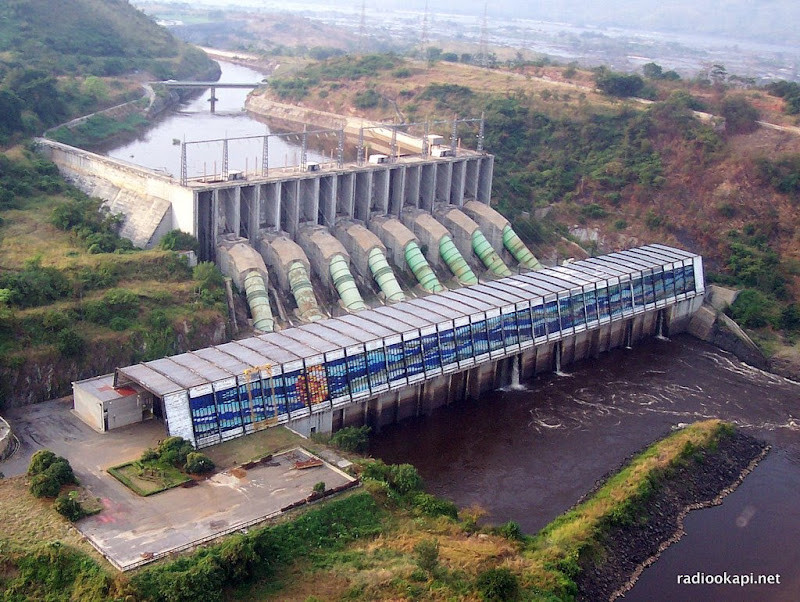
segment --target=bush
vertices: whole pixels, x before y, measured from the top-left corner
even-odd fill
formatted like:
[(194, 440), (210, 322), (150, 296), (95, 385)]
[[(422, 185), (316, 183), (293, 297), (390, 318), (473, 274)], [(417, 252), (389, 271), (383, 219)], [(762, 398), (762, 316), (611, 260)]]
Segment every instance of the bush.
[(46, 473), (42, 473), (31, 477), (29, 490), (34, 497), (39, 498), (47, 497), (48, 498), (54, 498), (59, 494), (61, 485), (58, 479)]
[(167, 250), (184, 251), (190, 251), (199, 252), (199, 242), (197, 238), (190, 234), (179, 230), (173, 230), (164, 235), (159, 244), (160, 248)]
[(724, 100), (721, 107), (721, 115), (726, 119), (726, 131), (736, 134), (754, 132), (758, 127), (757, 121), (759, 118), (758, 110), (745, 98), (741, 96), (734, 96)]
[(312, 491), (315, 493), (324, 493), (326, 489), (326, 484), (321, 481), (316, 483), (313, 487)]
[(377, 107), (381, 99), (381, 95), (373, 89), (369, 89), (365, 91), (356, 93), (353, 103), (356, 108), (365, 109)]
[(410, 464), (402, 464), (398, 465), (391, 465), (389, 468), (389, 483), (401, 496), (414, 491), (418, 491), (422, 489), (423, 482), (416, 468)]
[(445, 516), (454, 520), (458, 520), (458, 510), (456, 505), (452, 501), (441, 499), (427, 493), (419, 493), (414, 496), (412, 503), (413, 507), (419, 512), (428, 516)]
[(414, 550), (416, 558), (416, 562), (420, 569), (430, 574), (437, 568), (439, 560), (439, 545), (438, 541), (434, 539), (424, 540), (415, 545)]
[(739, 294), (734, 302), (730, 307), (728, 311), (729, 315), (738, 323), (743, 326), (750, 328), (759, 328), (774, 323), (777, 317), (777, 308), (775, 302), (759, 291), (754, 289), (745, 289)]
[(73, 484), (77, 484), (78, 483), (71, 466), (65, 458), (58, 456), (42, 474), (46, 475), (56, 480), (60, 485)]
[(42, 473), (55, 461), (57, 457), (52, 451), (45, 449), (41, 449), (34, 453), (30, 461), (27, 473), (28, 476), (34, 476)]
[(189, 452), (186, 457), (186, 471), (192, 474), (201, 474), (209, 472), (214, 469), (215, 466), (212, 460), (202, 453), (198, 452)]
[(369, 436), (372, 427), (366, 426), (361, 427), (345, 427), (334, 433), (330, 440), (330, 444), (339, 449), (346, 452), (363, 453), (368, 450)]
[(55, 499), (54, 507), (57, 512), (72, 522), (74, 522), (85, 516), (86, 514), (80, 502), (71, 495), (69, 494), (61, 494)]
[(521, 527), (516, 521), (509, 521), (501, 525), (497, 529), (497, 533), (504, 538), (511, 540), (522, 540), (524, 537)]
[(159, 445), (157, 450), (160, 458), (165, 462), (180, 467), (185, 467), (188, 454), (193, 451), (192, 445), (181, 437), (173, 436), (164, 439)]
[(488, 601), (503, 601), (514, 600), (518, 597), (519, 591), (519, 586), (517, 577), (506, 567), (486, 570), (478, 575), (476, 584), (483, 600)]
[(81, 356), (85, 349), (86, 343), (82, 336), (72, 329), (63, 329), (58, 336), (56, 346), (60, 354), (64, 357), (71, 358)]
[(158, 460), (159, 456), (159, 453), (156, 449), (149, 448), (142, 452), (138, 462), (145, 463), (153, 461)]

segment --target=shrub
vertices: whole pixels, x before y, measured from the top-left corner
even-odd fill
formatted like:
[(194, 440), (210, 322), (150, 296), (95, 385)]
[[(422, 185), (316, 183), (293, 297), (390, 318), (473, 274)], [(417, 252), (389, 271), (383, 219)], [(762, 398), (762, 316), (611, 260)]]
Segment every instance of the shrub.
[(79, 500), (75, 499), (71, 494), (61, 494), (55, 499), (54, 507), (57, 512), (72, 522), (74, 522), (85, 516), (86, 514)]
[(519, 586), (517, 577), (508, 568), (502, 567), (487, 570), (479, 574), (477, 578), (476, 584), (483, 600), (488, 601), (503, 601), (514, 600), (518, 597), (519, 591)]
[(362, 453), (367, 451), (369, 440), (369, 434), (372, 428), (366, 425), (361, 427), (346, 427), (334, 433), (330, 440), (331, 445), (343, 451), (349, 452)]
[(72, 467), (66, 459), (58, 456), (42, 474), (46, 475), (56, 480), (60, 485), (73, 484), (77, 484), (77, 480), (74, 474)]
[(159, 457), (159, 452), (156, 450), (151, 448), (147, 448), (140, 457), (139, 462), (145, 463), (157, 460)]
[(209, 472), (214, 469), (215, 466), (212, 460), (202, 453), (198, 452), (189, 452), (186, 456), (186, 471), (192, 474), (201, 474)]
[(524, 536), (520, 525), (514, 521), (509, 521), (501, 525), (497, 529), (497, 533), (503, 537), (510, 540), (522, 540)]
[(402, 464), (398, 465), (391, 465), (389, 468), (389, 484), (399, 493), (403, 495), (414, 491), (418, 491), (422, 489), (423, 482), (416, 468), (410, 464)]
[(30, 461), (27, 473), (30, 476), (41, 474), (56, 460), (56, 456), (52, 451), (45, 449), (41, 449), (34, 453)]
[(454, 520), (458, 520), (458, 510), (455, 504), (448, 500), (441, 499), (427, 493), (419, 493), (414, 496), (412, 503), (413, 507), (421, 513), (430, 516), (445, 516)]
[(415, 545), (414, 550), (416, 558), (416, 562), (420, 569), (431, 575), (438, 565), (439, 559), (439, 545), (438, 541), (434, 539), (424, 540)]
[(365, 109), (377, 107), (381, 99), (381, 95), (373, 89), (369, 89), (365, 91), (356, 93), (353, 103), (356, 108)]
[(326, 483), (321, 481), (316, 483), (313, 487), (312, 491), (315, 493), (324, 493), (326, 489)]
[(596, 203), (592, 203), (581, 208), (581, 214), (585, 217), (591, 219), (600, 219), (604, 218), (608, 215), (608, 211), (603, 207)]
[(179, 230), (173, 230), (164, 235), (159, 244), (160, 248), (167, 250), (173, 250), (192, 251), (199, 252), (199, 242), (197, 238), (190, 234)]
[(41, 498), (45, 497), (50, 498), (56, 497), (59, 493), (61, 485), (58, 479), (46, 473), (42, 473), (31, 477), (29, 490), (34, 497)]
[(186, 466), (187, 455), (194, 450), (192, 445), (181, 437), (173, 436), (164, 439), (159, 445), (157, 450), (161, 459), (165, 462), (180, 467)]
[(752, 289), (745, 289), (739, 294), (734, 302), (730, 307), (728, 313), (736, 322), (743, 326), (750, 328), (759, 328), (775, 322), (776, 318), (777, 308), (775, 302), (758, 290)]
[(56, 346), (61, 355), (68, 358), (80, 356), (84, 352), (86, 343), (82, 336), (72, 329), (63, 329), (58, 335)]
[(199, 289), (206, 290), (217, 288), (224, 286), (224, 280), (222, 274), (213, 262), (201, 262), (193, 268), (193, 279), (199, 282)]
[(757, 121), (759, 117), (758, 111), (747, 99), (742, 96), (735, 96), (726, 99), (722, 102), (721, 113), (726, 121), (726, 131), (736, 134), (754, 132), (758, 127)]

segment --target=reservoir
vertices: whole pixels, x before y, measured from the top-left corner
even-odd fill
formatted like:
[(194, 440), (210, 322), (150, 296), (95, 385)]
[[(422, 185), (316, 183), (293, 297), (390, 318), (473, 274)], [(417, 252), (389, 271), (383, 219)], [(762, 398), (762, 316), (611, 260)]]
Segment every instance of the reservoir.
[[(158, 117), (152, 127), (133, 140), (103, 151), (110, 157), (167, 173), (178, 179), (181, 171), (181, 142), (214, 141), (203, 144), (191, 144), (187, 146), (188, 177), (194, 177), (221, 172), (223, 159), (222, 139), (229, 138), (229, 171), (256, 172), (260, 167), (263, 155), (263, 135), (272, 133), (269, 126), (244, 110), (244, 103), (251, 90), (218, 88), (216, 92), (216, 113), (210, 113), (210, 91), (206, 90)], [(268, 150), (270, 167), (299, 166), (301, 157), (301, 136), (284, 137), (270, 136)], [(265, 76), (255, 70), (235, 64), (218, 61), (222, 71), (219, 82), (248, 83), (261, 82)], [(308, 161), (323, 162), (322, 153), (311, 150), (306, 157)], [(249, 140), (232, 140), (245, 137), (257, 137)], [(318, 141), (311, 139), (310, 145)]]

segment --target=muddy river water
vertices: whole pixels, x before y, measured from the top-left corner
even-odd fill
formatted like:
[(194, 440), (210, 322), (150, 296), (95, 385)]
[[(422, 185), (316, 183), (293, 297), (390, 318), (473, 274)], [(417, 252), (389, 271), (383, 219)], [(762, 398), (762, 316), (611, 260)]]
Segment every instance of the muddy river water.
[[(371, 439), (371, 454), (388, 462), (409, 462), (418, 467), (430, 492), (452, 499), (461, 507), (480, 505), (494, 524), (515, 519), (527, 533), (534, 533), (572, 505), (608, 472), (614, 470), (630, 455), (671, 430), (675, 425), (713, 417), (726, 419), (774, 446), (770, 454), (720, 506), (693, 512), (686, 519), (686, 535), (645, 572), (625, 598), (629, 600), (757, 600), (782, 601), (800, 599), (800, 384), (747, 366), (726, 353), (684, 334), (669, 341), (651, 339), (631, 349), (621, 349), (569, 367), (566, 375), (549, 374), (518, 387), (496, 392), (479, 400), (442, 408), (431, 415), (388, 427)], [(727, 574), (780, 574), (780, 585), (679, 585), (678, 575), (720, 575)]]

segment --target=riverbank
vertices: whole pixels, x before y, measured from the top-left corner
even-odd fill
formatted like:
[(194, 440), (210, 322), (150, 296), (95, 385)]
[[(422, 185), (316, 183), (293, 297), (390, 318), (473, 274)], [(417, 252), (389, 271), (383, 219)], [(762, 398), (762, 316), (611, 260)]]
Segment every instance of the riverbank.
[[(702, 500), (718, 500), (742, 478), (765, 447), (721, 421), (704, 421), (681, 429), (648, 447), (583, 502), (548, 525), (535, 537), (524, 536), (516, 523), (478, 528), (478, 509), (457, 510), (453, 504), (423, 492), (417, 471), (410, 465), (388, 466), (381, 462), (359, 461), (357, 471), (366, 491), (314, 507), (290, 521), (256, 529), (199, 550), (193, 554), (145, 568), (125, 580), (104, 572), (95, 562), (82, 555), (86, 574), (96, 575), (99, 598), (124, 590), (133, 599), (194, 599), (202, 592), (210, 600), (231, 596), (254, 600), (291, 599), (394, 599), (411, 597), (430, 600), (492, 598), (489, 592), (504, 592), (498, 599), (514, 599), (513, 595), (542, 595), (557, 599), (602, 600), (628, 582), (643, 559), (654, 556), (649, 546), (673, 539), (683, 511)], [(11, 569), (26, 558), (39, 558), (43, 552), (34, 546), (16, 550), (0, 580), (20, 594), (29, 591)], [(69, 595), (82, 579), (61, 588)]]
[(654, 492), (648, 493), (634, 503), (640, 506), (631, 512), (630, 520), (612, 520), (613, 526), (600, 538), (603, 559), (599, 563), (588, 557), (583, 559), (583, 569), (576, 581), (579, 593), (578, 600), (614, 600), (632, 588), (645, 568), (654, 563), (665, 549), (679, 540), (684, 535), (683, 520), (690, 511), (721, 504), (724, 497), (731, 493), (769, 452), (769, 446), (741, 432), (722, 433), (704, 449), (685, 449), (680, 458), (660, 479), (658, 475), (652, 484)]

